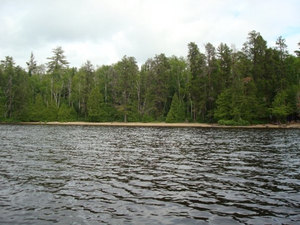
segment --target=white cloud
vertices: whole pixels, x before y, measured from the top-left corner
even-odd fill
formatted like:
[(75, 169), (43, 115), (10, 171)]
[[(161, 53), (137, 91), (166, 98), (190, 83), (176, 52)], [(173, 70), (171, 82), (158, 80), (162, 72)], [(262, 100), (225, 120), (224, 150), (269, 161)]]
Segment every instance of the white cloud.
[(1, 59), (8, 55), (13, 56), (17, 64), (25, 67), (25, 63), (29, 58), (31, 50), (33, 51), (38, 62), (47, 63), (47, 57), (51, 56), (53, 47), (62, 46), (71, 65), (79, 67), (89, 59), (94, 65), (110, 64), (117, 62), (125, 55), (134, 56), (140, 64), (156, 54), (164, 53), (168, 56), (174, 55), (181, 56), (187, 56), (187, 44), (192, 41), (197, 43), (201, 50), (206, 42), (210, 42), (217, 47), (222, 42), (229, 44), (234, 44), (240, 49), (247, 38), (248, 32), (255, 30), (260, 32), (267, 41), (269, 46), (273, 46), (278, 36), (285, 38), (291, 53), (297, 48), (297, 44), (300, 40), (300, 2), (296, 0), (281, 1), (277, 0), (230, 0), (226, 1), (218, 0), (135, 0), (55, 0), (51, 1), (43, 0), (38, 1), (30, 0), (26, 1), (18, 0), (13, 1), (3, 0), (0, 9), (0, 52)]

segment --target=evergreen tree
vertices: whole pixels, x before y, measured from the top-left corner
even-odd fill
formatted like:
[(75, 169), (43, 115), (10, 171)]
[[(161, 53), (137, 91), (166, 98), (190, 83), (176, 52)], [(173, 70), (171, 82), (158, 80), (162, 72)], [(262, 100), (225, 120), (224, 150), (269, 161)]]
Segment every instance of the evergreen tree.
[(8, 56), (6, 56), (5, 60), (1, 61), (2, 66), (3, 70), (3, 80), (0, 82), (4, 82), (3, 88), (4, 86), (5, 102), (5, 113), (4, 117), (7, 119), (11, 118), (13, 110), (14, 96), (14, 87), (15, 73), (15, 69), (14, 67), (15, 63), (12, 57)]
[(28, 105), (30, 105), (31, 93), (31, 92), (29, 84), (29, 77), (25, 70), (18, 66), (15, 69), (15, 79), (13, 82), (13, 86), (14, 98), (13, 103), (12, 118), (15, 120), (24, 121), (28, 121), (29, 119), (29, 109)]
[(217, 107), (214, 113), (215, 119), (218, 120), (231, 120), (232, 118), (232, 89), (225, 89), (218, 97), (218, 98), (216, 101)]
[(220, 69), (220, 73), (218, 79), (219, 81), (218, 90), (220, 94), (225, 88), (229, 88), (232, 82), (232, 72), (231, 74), (232, 68), (232, 50), (225, 44), (221, 43), (217, 49), (217, 56), (219, 64)]
[(53, 54), (53, 56), (48, 58), (50, 60), (47, 64), (48, 68), (48, 72), (52, 73), (55, 72), (60, 72), (68, 67), (69, 62), (66, 60), (66, 56), (64, 55), (64, 51), (60, 45), (52, 50)]
[(65, 122), (76, 121), (77, 117), (77, 114), (75, 110), (72, 106), (70, 107), (66, 104), (62, 104), (58, 111), (58, 121)]
[(207, 90), (206, 111), (205, 113), (207, 121), (211, 121), (213, 118), (213, 116), (215, 108), (215, 102), (219, 93), (222, 90), (217, 90), (222, 87), (219, 82), (220, 72), (218, 62), (216, 58), (216, 52), (215, 48), (211, 43), (207, 43), (205, 46), (206, 56), (206, 76)]
[(87, 105), (88, 113), (88, 117), (89, 121), (96, 122), (103, 122), (107, 121), (108, 117), (108, 114), (106, 110), (106, 106), (104, 102), (103, 96), (100, 91), (100, 88), (95, 86), (89, 95)]
[(42, 95), (38, 94), (35, 99), (35, 101), (33, 105), (31, 106), (30, 113), (30, 121), (45, 121), (46, 117), (45, 115), (46, 113), (46, 107), (43, 101)]
[(100, 88), (103, 95), (105, 104), (111, 104), (112, 102), (112, 91), (113, 79), (113, 75), (114, 71), (113, 66), (108, 65), (104, 65), (102, 66), (97, 68), (95, 75), (101, 88)]
[(5, 118), (5, 96), (3, 92), (1, 86), (0, 89), (0, 121), (3, 121)]
[(28, 73), (30, 77), (34, 74), (35, 74), (37, 67), (37, 63), (34, 56), (33, 52), (31, 52), (31, 54), (29, 62), (26, 62), (26, 63), (28, 67)]
[(177, 95), (178, 94), (174, 94), (172, 102), (170, 111), (169, 111), (167, 116), (166, 118), (166, 122), (171, 123), (184, 122), (185, 120), (185, 108), (183, 102), (179, 100), (179, 99)]
[(282, 91), (278, 92), (272, 104), (271, 110), (272, 114), (276, 117), (278, 122), (285, 122), (286, 120), (286, 118), (290, 113), (292, 109), (290, 104), (287, 103), (287, 99), (288, 95), (287, 95), (286, 91)]
[(189, 51), (188, 54), (188, 59), (191, 77), (191, 79), (189, 83), (189, 106), (192, 120), (196, 122), (198, 120), (199, 120), (198, 116), (201, 115), (200, 119), (204, 119), (206, 110), (207, 90), (207, 85), (206, 78), (204, 74), (205, 62), (205, 56), (201, 53), (200, 52), (198, 46), (194, 43), (192, 42), (188, 44)]
[(57, 106), (58, 107), (59, 107), (63, 93), (63, 88), (64, 90), (65, 85), (62, 78), (64, 73), (65, 73), (69, 63), (66, 59), (66, 57), (64, 54), (64, 50), (59, 46), (52, 50), (53, 54), (53, 56), (48, 58), (50, 61), (47, 63), (48, 71), (51, 75), (50, 84), (51, 97), (51, 101), (53, 100)]
[(0, 120), (41, 121), (53, 121), (58, 119), (62, 121), (73, 120), (77, 118), (92, 121), (164, 121), (171, 122), (188, 120), (198, 122), (218, 120), (227, 124), (240, 124), (253, 123), (268, 120), (272, 114), (282, 123), (288, 116), (288, 120), (296, 120), (300, 110), (300, 57), (299, 50), (295, 51), (297, 57), (288, 53), (285, 39), (280, 36), (276, 41), (276, 47), (267, 47), (267, 43), (258, 31), (250, 31), (242, 51), (237, 51), (233, 45), (230, 49), (226, 44), (221, 43), (216, 50), (211, 43), (204, 44), (205, 54), (201, 53), (197, 45), (192, 42), (188, 44), (188, 52), (187, 59), (174, 56), (167, 58), (164, 54), (156, 55), (145, 62), (142, 66), (140, 72), (135, 58), (124, 56), (117, 64), (101, 66), (95, 69), (89, 60), (78, 69), (68, 67), (68, 62), (61, 47), (53, 49), (53, 56), (48, 58), (47, 69), (44, 64), (38, 66), (32, 52), (27, 65), (27, 71), (16, 65), (12, 57), (8, 56), (0, 63)]
[(300, 46), (300, 42), (298, 43), (299, 49), (299, 50), (293, 51), (296, 53), (297, 57), (300, 57)]
[(170, 94), (175, 95), (172, 93), (177, 93), (179, 99), (183, 99), (186, 98), (188, 92), (187, 91), (187, 85), (189, 81), (189, 76), (188, 65), (186, 61), (183, 57), (179, 57), (173, 56), (169, 58), (170, 70), (170, 77), (169, 90)]
[(48, 104), (48, 105), (45, 110), (45, 114), (44, 115), (45, 121), (57, 121), (58, 112), (58, 108), (56, 102), (52, 101), (51, 100)]
[(114, 101), (117, 109), (120, 114), (123, 118), (123, 122), (127, 122), (129, 113), (132, 109), (132, 101), (133, 99), (131, 97), (134, 91), (134, 84), (137, 78), (138, 72), (138, 68), (137, 63), (134, 57), (130, 57), (124, 56), (122, 60), (118, 62), (115, 66), (116, 77), (115, 82), (116, 82), (114, 86)]
[(300, 119), (300, 86), (299, 84), (297, 93), (296, 97), (296, 101), (297, 107), (296, 114)]

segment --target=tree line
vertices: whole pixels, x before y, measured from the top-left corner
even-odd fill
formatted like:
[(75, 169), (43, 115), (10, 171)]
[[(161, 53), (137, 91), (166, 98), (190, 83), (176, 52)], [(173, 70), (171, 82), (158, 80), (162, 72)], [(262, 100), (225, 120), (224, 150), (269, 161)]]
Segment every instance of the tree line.
[(6, 56), (0, 65), (0, 121), (83, 121), (106, 122), (113, 121), (136, 122), (151, 122), (155, 121), (176, 122), (216, 122), (227, 125), (244, 125), (274, 121), (280, 122), (299, 119), (300, 113), (300, 51), (296, 49), (295, 54), (288, 54), (286, 42), (282, 37), (278, 38), (274, 47), (269, 47), (259, 32), (250, 31), (241, 51), (222, 42), (217, 48), (210, 43), (204, 44), (204, 52), (200, 51), (196, 43), (192, 42), (188, 44), (188, 54), (186, 58), (175, 56), (167, 57), (163, 53), (148, 59), (140, 69), (134, 57), (125, 56), (115, 64), (95, 67), (90, 61), (86, 61), (80, 68), (71, 68), (61, 46), (54, 49), (46, 64), (38, 65), (32, 52), (26, 69), (16, 65), (12, 57)]

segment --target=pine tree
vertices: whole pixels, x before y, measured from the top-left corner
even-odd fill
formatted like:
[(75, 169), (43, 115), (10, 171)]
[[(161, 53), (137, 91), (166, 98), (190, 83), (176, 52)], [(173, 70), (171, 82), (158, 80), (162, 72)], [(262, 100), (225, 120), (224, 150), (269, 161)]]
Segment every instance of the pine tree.
[(290, 104), (288, 103), (287, 102), (287, 98), (288, 96), (286, 92), (284, 91), (280, 91), (282, 92), (278, 92), (272, 104), (271, 110), (272, 114), (276, 117), (278, 122), (285, 122), (286, 120), (286, 118), (290, 113), (292, 109)]
[(12, 115), (13, 111), (14, 97), (14, 90), (15, 70), (15, 63), (12, 57), (8, 56), (6, 56), (5, 60), (1, 61), (1, 62), (3, 69), (3, 80), (2, 79), (1, 83), (3, 82), (4, 84), (5, 104), (5, 113), (4, 117), (7, 119), (10, 119)]
[(138, 72), (138, 68), (136, 60), (134, 57), (130, 57), (124, 56), (121, 61), (118, 62), (115, 66), (115, 74), (114, 97), (114, 102), (117, 109), (120, 115), (123, 117), (123, 121), (126, 122), (128, 121), (128, 116), (133, 108), (131, 107), (132, 105), (132, 101), (133, 99), (131, 97), (134, 91), (135, 91), (134, 84), (137, 78)]
[(50, 81), (51, 101), (53, 100), (57, 106), (58, 108), (60, 105), (63, 90), (65, 85), (63, 78), (64, 73), (65, 73), (69, 63), (66, 59), (66, 57), (64, 54), (64, 50), (59, 46), (52, 50), (53, 54), (53, 56), (48, 58), (50, 60), (47, 64), (48, 69), (48, 73), (50, 73), (51, 77)]
[(57, 121), (58, 112), (58, 108), (56, 104), (56, 102), (52, 101), (51, 100), (45, 110), (45, 121)]
[(70, 107), (66, 104), (62, 104), (60, 108), (59, 107), (58, 116), (58, 121), (65, 122), (76, 121), (77, 117), (77, 114), (75, 110), (72, 106)]
[(198, 46), (193, 42), (188, 44), (189, 51), (188, 54), (188, 59), (191, 77), (189, 84), (189, 105), (192, 121), (199, 121), (198, 115), (201, 115), (200, 120), (204, 119), (206, 111), (207, 89), (207, 85), (206, 76), (204, 75), (205, 61), (205, 57), (199, 50)]
[(214, 116), (216, 120), (231, 120), (232, 118), (232, 89), (225, 89), (218, 97), (218, 98), (216, 101), (217, 107), (214, 113)]
[(2, 90), (1, 85), (0, 88), (0, 121), (3, 121), (5, 118), (5, 96)]
[(42, 96), (39, 94), (38, 94), (35, 99), (35, 101), (33, 105), (31, 106), (30, 115), (30, 121), (45, 121), (46, 117), (45, 115), (46, 111), (46, 108), (44, 103), (43, 100)]
[(87, 103), (88, 117), (89, 121), (96, 122), (103, 122), (107, 121), (108, 117), (108, 114), (106, 110), (106, 106), (104, 102), (103, 96), (101, 92), (99, 87), (96, 87), (90, 92)]
[(168, 113), (166, 120), (166, 122), (171, 123), (184, 122), (185, 120), (185, 108), (183, 102), (179, 100), (178, 95), (176, 94), (174, 94), (172, 102), (170, 111)]
[(34, 56), (33, 52), (31, 52), (31, 54), (29, 62), (26, 62), (28, 69), (28, 73), (30, 77), (34, 74), (35, 74), (37, 67), (37, 63)]
[(298, 43), (299, 49), (299, 50), (293, 51), (296, 53), (297, 57), (300, 57), (300, 46), (300, 42)]

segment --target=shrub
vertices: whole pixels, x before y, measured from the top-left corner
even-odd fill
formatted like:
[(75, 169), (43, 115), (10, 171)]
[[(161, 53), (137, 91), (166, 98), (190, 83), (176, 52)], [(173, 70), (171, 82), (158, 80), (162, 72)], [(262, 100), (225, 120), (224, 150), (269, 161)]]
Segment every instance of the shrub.
[(249, 121), (240, 119), (241, 120), (219, 120), (218, 123), (219, 125), (232, 126), (248, 126), (250, 125)]

